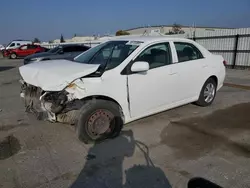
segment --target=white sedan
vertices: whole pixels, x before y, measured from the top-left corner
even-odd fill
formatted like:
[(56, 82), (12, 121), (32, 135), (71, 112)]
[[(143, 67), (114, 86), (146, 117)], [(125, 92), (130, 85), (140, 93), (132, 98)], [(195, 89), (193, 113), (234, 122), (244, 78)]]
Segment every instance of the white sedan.
[(186, 104), (194, 102), (201, 106), (207, 106), (212, 104), (217, 92), (223, 85), (225, 77), (225, 62), (222, 56), (212, 54), (202, 46), (191, 40), (181, 38), (157, 37), (122, 37), (122, 38), (105, 42), (77, 56), (74, 61), (62, 60), (54, 60), (34, 63), (20, 67), (20, 73), (22, 77), (22, 88), (21, 95), (25, 100), (26, 111), (34, 112), (39, 119), (45, 119), (55, 122), (57, 121), (76, 125), (77, 134), (81, 140), (85, 142), (101, 140), (111, 137), (117, 136), (121, 131), (123, 124), (157, 113)]

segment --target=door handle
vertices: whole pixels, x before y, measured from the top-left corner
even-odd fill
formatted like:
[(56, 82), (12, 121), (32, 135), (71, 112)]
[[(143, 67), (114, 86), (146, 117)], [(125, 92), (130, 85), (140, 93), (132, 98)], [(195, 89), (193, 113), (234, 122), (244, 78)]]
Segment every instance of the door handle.
[(209, 66), (205, 64), (206, 65), (201, 66), (204, 68), (207, 68)]

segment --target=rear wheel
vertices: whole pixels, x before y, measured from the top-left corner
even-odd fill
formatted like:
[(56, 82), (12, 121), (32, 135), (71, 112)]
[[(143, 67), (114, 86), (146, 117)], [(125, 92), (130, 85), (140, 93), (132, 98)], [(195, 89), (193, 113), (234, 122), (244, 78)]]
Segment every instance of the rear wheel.
[(118, 136), (123, 126), (123, 122), (120, 110), (120, 107), (115, 103), (111, 101), (101, 100), (95, 100), (87, 101), (80, 110), (78, 121), (76, 129), (77, 133), (79, 139), (85, 143), (100, 141), (104, 140), (108, 138), (112, 138)]
[(208, 106), (212, 104), (214, 100), (216, 95), (217, 87), (216, 81), (212, 78), (209, 78), (205, 83), (203, 86), (201, 91), (200, 94), (198, 101), (196, 103), (197, 105), (205, 107), (206, 106)]
[(11, 54), (10, 55), (10, 59), (16, 59), (17, 57), (18, 56), (14, 53), (13, 53)]

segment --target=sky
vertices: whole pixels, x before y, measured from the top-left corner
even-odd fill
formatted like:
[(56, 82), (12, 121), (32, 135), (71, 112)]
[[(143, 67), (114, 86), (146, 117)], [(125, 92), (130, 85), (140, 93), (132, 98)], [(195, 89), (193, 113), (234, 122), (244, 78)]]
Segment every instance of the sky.
[(195, 22), (197, 26), (236, 27), (250, 27), (250, 0), (159, 0), (71, 0), (9, 0), (5, 1), (1, 1), (0, 8), (0, 15), (1, 19), (0, 30), (0, 44), (5, 44), (15, 39), (23, 39), (32, 40), (36, 37), (43, 41), (58, 39), (62, 33), (65, 38), (72, 38), (74, 34), (81, 35), (94, 35), (113, 34), (120, 29), (127, 29), (140, 26), (153, 25), (167, 25), (175, 23), (186, 25), (191, 25)]

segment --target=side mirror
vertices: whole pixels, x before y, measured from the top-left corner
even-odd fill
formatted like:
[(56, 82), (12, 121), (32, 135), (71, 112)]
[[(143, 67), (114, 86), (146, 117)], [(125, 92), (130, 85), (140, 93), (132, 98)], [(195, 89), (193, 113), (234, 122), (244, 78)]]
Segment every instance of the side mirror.
[(149, 70), (149, 63), (144, 61), (136, 61), (138, 62), (134, 62), (131, 68), (131, 71), (135, 73), (138, 72), (145, 72)]

